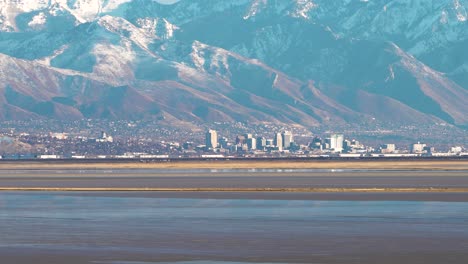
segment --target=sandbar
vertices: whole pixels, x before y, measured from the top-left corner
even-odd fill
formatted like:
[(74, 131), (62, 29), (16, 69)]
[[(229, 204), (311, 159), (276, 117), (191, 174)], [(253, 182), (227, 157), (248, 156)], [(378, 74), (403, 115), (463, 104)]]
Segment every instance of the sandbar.
[(196, 197), (201, 195), (205, 198), (230, 198), (256, 197), (273, 198), (287, 195), (288, 199), (357, 199), (390, 199), (419, 200), (468, 201), (468, 159), (376, 160), (288, 160), (284, 159), (260, 160), (245, 160), (197, 161), (132, 162), (55, 161), (0, 161), (0, 191), (9, 192), (44, 192), (139, 193), (151, 193), (170, 197), (174, 196), (183, 197), (187, 194)]
[(459, 170), (468, 170), (468, 158), (452, 159), (379, 159), (374, 159), (339, 160), (301, 159), (265, 159), (203, 160), (179, 160), (157, 161), (127, 161), (123, 160), (110, 162), (105, 160), (81, 161), (68, 160), (62, 161), (0, 161), (0, 170), (25, 169), (75, 169), (79, 168), (84, 169), (357, 169), (380, 170), (448, 170), (452, 171)]

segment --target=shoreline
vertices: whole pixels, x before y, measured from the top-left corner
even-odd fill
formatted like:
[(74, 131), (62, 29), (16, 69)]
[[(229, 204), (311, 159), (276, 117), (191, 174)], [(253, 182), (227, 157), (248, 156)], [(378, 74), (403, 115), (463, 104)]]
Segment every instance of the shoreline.
[(131, 161), (114, 162), (64, 161), (26, 161), (0, 161), (0, 193), (26, 192), (33, 193), (64, 193), (75, 194), (86, 192), (94, 194), (117, 195), (122, 194), (135, 196), (146, 195), (164, 197), (232, 197), (240, 198), (247, 197), (262, 197), (279, 198), (286, 196), (291, 199), (298, 199), (311, 197), (333, 199), (337, 198), (352, 199), (359, 197), (366, 199), (404, 199), (468, 201), (468, 159), (447, 160), (445, 159), (413, 160), (290, 160), (280, 159), (268, 160), (244, 160), (175, 161), (141, 162)]
[(254, 193), (273, 192), (280, 193), (468, 193), (468, 188), (77, 188), (69, 187), (71, 188), (31, 187), (0, 187), (0, 192), (13, 191), (25, 192), (29, 191), (40, 192), (162, 192), (199, 192), (203, 193), (218, 192), (223, 193), (221, 192)]
[(237, 160), (192, 160), (150, 161), (146, 162), (140, 161), (81, 161), (67, 160), (53, 161), (49, 160), (43, 161), (13, 161), (7, 160), (0, 161), (0, 170), (18, 170), (69, 169), (107, 170), (114, 169), (160, 169), (171, 170), (210, 169), (314, 169), (329, 169), (370, 170), (406, 170), (404, 171), (419, 170), (456, 171), (468, 171), (468, 159), (426, 159), (404, 160), (403, 159), (389, 160), (378, 159), (336, 160), (298, 159), (271, 159), (267, 160), (257, 159), (241, 159)]

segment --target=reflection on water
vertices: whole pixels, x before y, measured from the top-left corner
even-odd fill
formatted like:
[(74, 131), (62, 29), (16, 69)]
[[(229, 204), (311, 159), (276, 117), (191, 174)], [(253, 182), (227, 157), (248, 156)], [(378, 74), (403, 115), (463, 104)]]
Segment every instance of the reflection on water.
[[(127, 264), (154, 263), (223, 263), (216, 260), (233, 261), (224, 263), (270, 262), (280, 260), (297, 263), (310, 263), (310, 259), (326, 259), (340, 255), (364, 254), (423, 252), (468, 252), (468, 203), (422, 202), (324, 201), (240, 200), (189, 199), (134, 198), (122, 197), (67, 196), (52, 193), (0, 193), (0, 224), (1, 230), (0, 255), (12, 252), (34, 251), (38, 254), (70, 254), (89, 256), (94, 263)], [(175, 262), (173, 261), (212, 259), (212, 262)]]
[(270, 263), (262, 262), (263, 263), (257, 262), (256, 263), (250, 262), (241, 262), (221, 261), (216, 261), (204, 260), (202, 261), (185, 261), (165, 262), (145, 262), (125, 261), (111, 261), (113, 262), (97, 261), (94, 263), (99, 264), (286, 264), (284, 263), (277, 263), (279, 262), (274, 263), (268, 262)]

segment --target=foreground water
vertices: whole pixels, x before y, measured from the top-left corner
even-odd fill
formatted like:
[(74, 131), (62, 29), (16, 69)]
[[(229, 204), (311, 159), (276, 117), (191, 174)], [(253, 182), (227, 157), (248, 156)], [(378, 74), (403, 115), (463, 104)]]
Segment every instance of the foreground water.
[(108, 263), (112, 264), (165, 263), (238, 263), (242, 262), (313, 263), (468, 263), (468, 202), (346, 201), (253, 200), (149, 198), (127, 197), (108, 197), (90, 194), (82, 195), (70, 195), (58, 193), (0, 193), (0, 251), (1, 263)]

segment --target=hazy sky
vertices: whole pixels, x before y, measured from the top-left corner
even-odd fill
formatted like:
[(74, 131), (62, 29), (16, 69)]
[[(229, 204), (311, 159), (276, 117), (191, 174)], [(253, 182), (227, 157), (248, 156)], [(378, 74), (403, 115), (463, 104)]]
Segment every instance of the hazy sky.
[(174, 3), (180, 0), (155, 0), (158, 2), (165, 4), (169, 4)]

